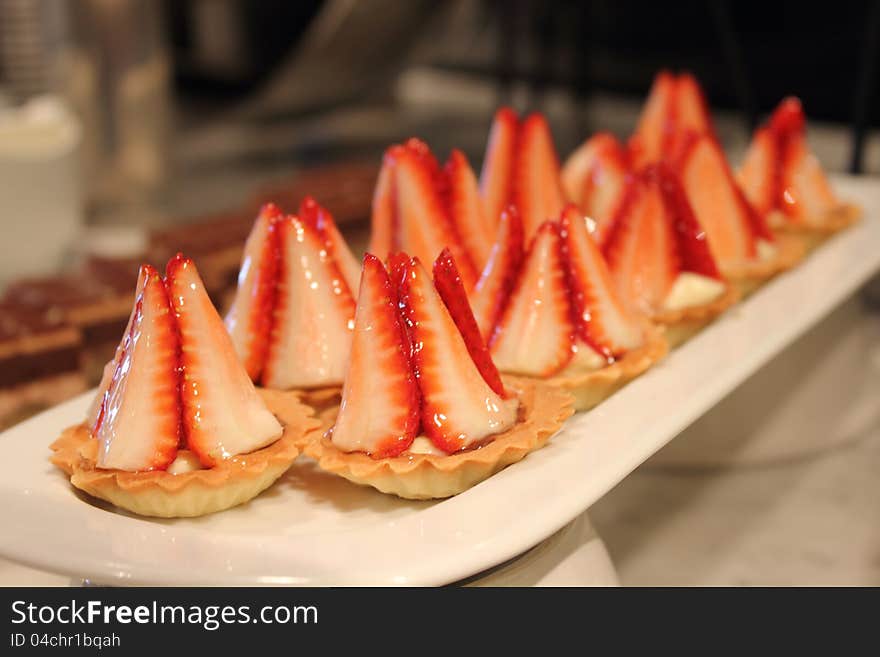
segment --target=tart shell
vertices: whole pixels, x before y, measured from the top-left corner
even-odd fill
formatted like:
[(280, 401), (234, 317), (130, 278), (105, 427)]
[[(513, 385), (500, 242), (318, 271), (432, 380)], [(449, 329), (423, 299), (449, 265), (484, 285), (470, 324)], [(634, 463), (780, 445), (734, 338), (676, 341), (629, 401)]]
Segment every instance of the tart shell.
[(517, 392), (520, 402), (520, 412), (516, 425), (507, 431), (497, 435), (487, 444), (479, 448), (449, 455), (409, 454), (376, 460), (361, 452), (346, 453), (340, 450), (321, 434), (312, 434), (313, 439), (305, 448), (305, 453), (315, 459), (323, 470), (339, 475), (355, 483), (371, 486), (382, 492), (409, 499), (425, 499), (446, 498), (463, 492), (509, 465), (522, 459), (530, 452), (541, 448), (573, 413), (572, 396), (561, 389), (531, 380), (505, 377), (505, 386)]
[[(832, 235), (845, 229), (859, 221), (862, 215), (862, 208), (856, 204), (842, 203), (821, 217), (811, 218), (797, 224), (789, 222), (783, 215), (779, 221), (770, 221), (779, 235), (789, 235), (801, 241), (807, 254), (819, 246)], [(782, 213), (773, 213), (778, 216)]]
[(746, 298), (773, 277), (794, 267), (806, 256), (807, 249), (803, 240), (797, 236), (782, 232), (776, 235), (777, 254), (773, 258), (761, 261), (752, 261), (739, 266), (730, 266), (722, 268), (722, 273), (729, 283), (736, 287), (741, 299)]
[(656, 326), (648, 325), (645, 329), (645, 342), (642, 346), (627, 353), (622, 357), (609, 365), (600, 369), (577, 374), (561, 373), (542, 381), (548, 384), (562, 389), (572, 394), (574, 398), (574, 407), (576, 411), (585, 411), (593, 408), (633, 379), (637, 377), (665, 357), (669, 349), (666, 338)]
[(163, 471), (131, 472), (96, 468), (97, 444), (84, 424), (69, 427), (51, 446), (53, 453), (50, 461), (70, 476), (71, 484), (82, 491), (139, 515), (168, 518), (201, 516), (223, 510), (249, 501), (271, 485), (286, 472), (298, 455), (304, 436), (318, 428), (320, 423), (313, 415), (313, 410), (301, 402), (297, 393), (277, 393), (269, 395), (260, 390), (261, 395), (269, 408), (283, 424), (282, 436), (271, 445), (251, 453), (234, 456), (211, 468), (176, 474)]
[(681, 345), (698, 333), (739, 300), (740, 296), (736, 286), (728, 282), (725, 291), (713, 301), (704, 305), (688, 307), (673, 311), (665, 311), (651, 317), (652, 321), (663, 328), (665, 337), (670, 349)]

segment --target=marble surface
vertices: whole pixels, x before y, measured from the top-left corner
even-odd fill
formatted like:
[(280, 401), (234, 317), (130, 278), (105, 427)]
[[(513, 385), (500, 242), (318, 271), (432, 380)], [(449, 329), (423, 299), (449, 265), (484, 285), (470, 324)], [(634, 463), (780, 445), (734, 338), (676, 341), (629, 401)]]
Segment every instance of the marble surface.
[(874, 427), (857, 441), (811, 457), (767, 466), (743, 466), (727, 469), (669, 470), (647, 462), (591, 508), (590, 515), (599, 534), (603, 537), (624, 585), (865, 585), (880, 586), (880, 523), (876, 522), (880, 496), (880, 427)]

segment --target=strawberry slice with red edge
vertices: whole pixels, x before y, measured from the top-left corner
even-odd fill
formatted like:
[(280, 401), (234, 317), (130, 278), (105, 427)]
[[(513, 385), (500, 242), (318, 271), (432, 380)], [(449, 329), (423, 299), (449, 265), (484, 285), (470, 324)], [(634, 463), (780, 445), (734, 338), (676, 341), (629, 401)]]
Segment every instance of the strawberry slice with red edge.
[(342, 384), (349, 353), (355, 312), (355, 298), (327, 246), (324, 238), (315, 225), (293, 216), (287, 216), (275, 225), (279, 240), (280, 264), (272, 330), (269, 339), (267, 357), (262, 377), (264, 386), (277, 389), (306, 388)]
[(331, 256), (335, 261), (347, 284), (350, 292), (356, 297), (359, 284), (361, 269), (357, 261), (339, 230), (331, 213), (323, 207), (312, 197), (307, 195), (300, 203), (298, 215), (304, 222), (312, 224), (324, 238), (326, 246)]
[(279, 208), (271, 203), (263, 206), (245, 243), (238, 279), (238, 286), (234, 300), (225, 318), (225, 323), (236, 352), (252, 380), (258, 381), (266, 360), (269, 337), (272, 327), (273, 309), (276, 299), (276, 289), (279, 266), (278, 240), (273, 226), (284, 216)]
[(516, 284), (508, 299), (490, 343), (491, 351), (496, 364), (501, 371), (541, 377), (551, 376), (566, 366), (572, 357), (575, 331), (566, 263), (558, 222), (550, 221), (541, 225), (521, 266)]
[(486, 216), (490, 226), (496, 227), (502, 213), (511, 201), (513, 172), (519, 134), (519, 119), (515, 111), (508, 107), (502, 107), (495, 113), (488, 140), (479, 181), (480, 193), (483, 199)]
[(522, 224), (515, 206), (510, 206), (506, 211), (502, 212), (496, 238), (488, 260), (478, 281), (469, 295), (473, 313), (483, 339), (488, 342), (491, 337), (507, 298), (516, 282), (519, 269), (524, 253), (524, 238)]
[(666, 215), (666, 209), (663, 196), (657, 187), (649, 184), (643, 175), (638, 175), (630, 183), (625, 201), (602, 249), (620, 297), (635, 311), (650, 315), (660, 309), (680, 270), (674, 234)]
[(412, 258), (405, 267), (399, 289), (399, 302), (404, 323), (412, 344), (412, 366), (420, 389), (422, 401), (422, 430), (438, 448), (447, 453), (452, 453), (477, 444), (495, 434), (505, 431), (516, 422), (517, 412), (516, 399), (505, 400), (492, 389), (471, 357), (468, 346), (426, 271), (417, 258)]
[(469, 354), (488, 385), (500, 396), (506, 396), (505, 388), (476, 322), (457, 268), (450, 250), (444, 249), (433, 264), (433, 274), (435, 286), (466, 344)]
[(378, 176), (372, 199), (371, 212), (371, 231), (368, 251), (381, 257), (385, 257), (400, 246), (395, 241), (397, 222), (394, 185), (393, 162), (386, 150)]
[(690, 145), (681, 158), (678, 167), (682, 184), (688, 200), (701, 226), (705, 229), (709, 246), (716, 262), (723, 267), (741, 265), (757, 257), (757, 239), (773, 241), (772, 235), (760, 216), (750, 205), (734, 178), (723, 152), (716, 140), (706, 134), (698, 136), (691, 132)]
[(597, 242), (602, 244), (621, 205), (625, 194), (627, 177), (630, 170), (628, 153), (621, 143), (611, 133), (599, 132), (586, 141), (568, 158), (562, 171), (562, 179), (568, 200), (576, 204), (590, 220), (590, 231)]
[(757, 129), (754, 134), (736, 178), (748, 200), (761, 215), (765, 216), (775, 208), (780, 184), (778, 173), (779, 152), (777, 141), (769, 128), (765, 126)]
[(609, 358), (617, 357), (643, 344), (643, 334), (640, 319), (632, 313), (619, 298), (606, 263), (598, 247), (588, 232), (587, 221), (575, 205), (570, 204), (564, 209), (560, 222), (568, 268), (574, 321), (580, 340), (597, 352)]
[(480, 195), (477, 179), (466, 157), (461, 151), (454, 149), (451, 153), (444, 170), (446, 180), (447, 210), (454, 223), (457, 233), (473, 264), (478, 270), (482, 269), (488, 259), (492, 247), (497, 220), (489, 221), (486, 215)]
[[(95, 397), (88, 410), (85, 425), (93, 432), (95, 431), (101, 416), (105, 394), (110, 387), (123, 353), (123, 348), (130, 333), (132, 325), (138, 313), (136, 302), (123, 333), (123, 338), (117, 346), (112, 359), (105, 364)], [(136, 300), (142, 296), (149, 268), (141, 267), (138, 273), (134, 297)]]
[(513, 170), (511, 201), (516, 205), (522, 219), (526, 238), (530, 239), (543, 222), (557, 219), (565, 203), (560, 174), (560, 167), (551, 132), (545, 117), (538, 113), (533, 113), (524, 119), (520, 128)]
[(635, 167), (660, 160), (670, 143), (673, 131), (673, 119), (677, 86), (675, 76), (667, 70), (662, 70), (655, 77), (650, 91), (638, 121), (636, 129), (628, 144)]
[(447, 191), (447, 180), (427, 146), (419, 140), (409, 139), (405, 145), (392, 147), (388, 152), (388, 158), (393, 168), (393, 181), (396, 223), (395, 246), (430, 263), (444, 247), (449, 247), (459, 264), (463, 280), (469, 290), (476, 281), (477, 273), (470, 257), (462, 244), (446, 206)]
[(364, 259), (350, 359), (343, 386), (341, 406), (334, 426), (329, 435), (336, 446), (346, 452), (363, 451), (375, 458), (396, 457), (411, 445), (418, 431), (420, 420), (419, 390), (411, 368), (408, 339), (404, 332), (397, 305), (397, 293), (382, 263), (374, 255), (366, 254)]
[[(166, 270), (166, 283), (180, 338), (180, 398), (182, 405), (183, 431), (187, 447), (195, 453), (204, 467), (211, 467), (232, 456), (257, 450), (275, 441), (282, 434), (282, 427), (258, 395), (250, 378), (236, 355), (231, 339), (209, 298), (193, 261), (179, 254), (169, 261)], [(145, 395), (156, 394), (145, 390)]]
[(178, 361), (180, 346), (179, 337), (165, 284), (156, 270), (148, 265), (142, 265), (139, 275), (140, 288), (128, 327), (120, 345), (115, 370), (102, 397), (101, 407), (92, 432), (98, 443), (97, 466), (101, 468), (129, 471), (165, 470), (177, 456), (181, 430), (181, 411), (179, 389)]

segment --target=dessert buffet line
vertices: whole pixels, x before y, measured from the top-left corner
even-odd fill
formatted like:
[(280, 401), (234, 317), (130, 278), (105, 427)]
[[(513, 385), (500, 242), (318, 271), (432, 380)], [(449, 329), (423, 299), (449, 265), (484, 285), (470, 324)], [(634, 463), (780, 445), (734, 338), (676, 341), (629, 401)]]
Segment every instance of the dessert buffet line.
[[(799, 102), (786, 98), (756, 134), (740, 170), (734, 173), (718, 143), (702, 93), (691, 75), (658, 74), (633, 137), (624, 145), (608, 134), (593, 135), (560, 167), (549, 126), (538, 113), (521, 118), (505, 107), (495, 114), (479, 179), (459, 150), (442, 167), (426, 144), (416, 139), (388, 148), (375, 186), (369, 252), (358, 262), (329, 212), (311, 197), (303, 198), (295, 214), (270, 202), (262, 207), (245, 243), (236, 291), (222, 319), (192, 258), (178, 253), (162, 272), (141, 266), (130, 318), (96, 391), (18, 426), (3, 438), (25, 464), (2, 478), (7, 522), (31, 518), (23, 530), (0, 540), (1, 554), (45, 568), (107, 581), (170, 583), (444, 583), (466, 577), (520, 553), (560, 528), (853, 290), (880, 266), (880, 224), (860, 209), (880, 210), (872, 185), (850, 179), (834, 190), (806, 142), (806, 123)], [(33, 550), (48, 521), (62, 532)], [(51, 460), (59, 472), (46, 468), (44, 446), (53, 439)], [(742, 302), (775, 276), (792, 269), (765, 289)], [(142, 516), (181, 520), (143, 521)]]

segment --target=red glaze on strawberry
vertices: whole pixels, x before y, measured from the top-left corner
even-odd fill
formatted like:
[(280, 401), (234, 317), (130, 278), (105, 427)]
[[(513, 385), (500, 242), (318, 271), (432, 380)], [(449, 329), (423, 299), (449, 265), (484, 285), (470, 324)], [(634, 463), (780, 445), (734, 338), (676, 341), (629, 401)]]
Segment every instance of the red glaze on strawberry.
[[(187, 447), (196, 454), (204, 467), (210, 467), (231, 456), (259, 449), (275, 441), (281, 434), (282, 428), (257, 393), (249, 376), (237, 358), (232, 342), (204, 287), (193, 261), (179, 254), (169, 261), (166, 271), (166, 284), (180, 339), (180, 392), (183, 432)], [(148, 397), (156, 392), (142, 391)]]
[(513, 168), (517, 150), (517, 142), (519, 135), (519, 117), (510, 107), (502, 107), (495, 114), (488, 141), (479, 183), (480, 193), (483, 199), (485, 211), (490, 226), (497, 226), (502, 211), (504, 211), (510, 202), (512, 190)]
[(601, 245), (623, 201), (626, 189), (626, 179), (630, 169), (628, 154), (625, 148), (611, 133), (599, 132), (586, 141), (568, 158), (562, 171), (562, 181), (568, 200), (576, 204), (591, 221), (590, 228), (595, 240)]
[(336, 422), (330, 434), (332, 442), (345, 452), (362, 451), (376, 458), (395, 457), (410, 447), (417, 433), (420, 421), (419, 390), (410, 365), (409, 348), (397, 307), (397, 293), (382, 263), (373, 255), (367, 254), (364, 259), (351, 353), (342, 393), (342, 401)]
[(507, 298), (516, 282), (519, 269), (524, 253), (524, 238), (522, 224), (515, 206), (510, 206), (506, 211), (502, 212), (496, 238), (488, 260), (480, 278), (469, 296), (474, 316), (484, 341), (488, 342), (491, 337)]
[(102, 397), (101, 408), (92, 432), (99, 445), (97, 463), (99, 468), (133, 471), (165, 470), (176, 458), (181, 430), (181, 414), (178, 371), (179, 337), (165, 285), (160, 275), (151, 266), (143, 265), (139, 275), (140, 288), (128, 328), (119, 347), (115, 371)]
[(489, 257), (492, 248), (497, 218), (490, 221), (486, 215), (480, 195), (477, 179), (466, 157), (461, 151), (454, 149), (451, 153), (444, 170), (446, 179), (447, 199), (447, 210), (456, 228), (457, 233), (477, 270), (482, 269)]
[(412, 344), (412, 364), (422, 397), (422, 430), (435, 446), (447, 453), (452, 453), (476, 444), (512, 426), (516, 421), (517, 412), (515, 400), (504, 400), (489, 386), (471, 357), (466, 343), (427, 273), (417, 258), (412, 258), (405, 269), (399, 291), (399, 301), (405, 326)]
[(281, 257), (273, 322), (262, 380), (266, 387), (280, 389), (305, 388), (342, 384), (351, 344), (355, 310), (354, 297), (334, 258), (326, 247), (324, 238), (316, 227), (292, 215), (276, 223)]
[(644, 341), (640, 318), (632, 314), (619, 298), (606, 263), (598, 247), (588, 232), (587, 221), (575, 205), (569, 204), (563, 212), (560, 222), (569, 276), (574, 321), (578, 339), (598, 353), (610, 358), (617, 357), (642, 345)]
[(238, 356), (252, 380), (259, 381), (266, 358), (276, 296), (277, 275), (279, 268), (278, 242), (274, 227), (283, 216), (279, 208), (273, 204), (267, 204), (262, 207), (244, 247), (236, 295), (232, 305), (224, 321)]
[(672, 159), (681, 146), (680, 141), (685, 138), (688, 132), (714, 137), (715, 133), (705, 96), (697, 80), (689, 73), (674, 75), (667, 71), (661, 71), (656, 77), (634, 134), (630, 141), (630, 148), (635, 166), (640, 167), (651, 163)]
[(551, 221), (541, 225), (522, 264), (515, 287), (508, 299), (490, 343), (491, 351), (496, 364), (501, 371), (544, 377), (552, 375), (566, 366), (573, 356), (575, 330), (567, 270), (559, 224)]
[(811, 152), (806, 139), (806, 120), (799, 99), (786, 97), (779, 105), (765, 126), (756, 131), (739, 173), (739, 179), (748, 197), (764, 215), (775, 210), (782, 212), (791, 223), (800, 224), (818, 220), (838, 205), (838, 201), (819, 162)]
[(331, 213), (320, 205), (312, 196), (306, 196), (300, 203), (298, 215), (304, 222), (312, 224), (324, 238), (326, 247), (330, 255), (335, 261), (347, 284), (349, 289), (355, 297), (359, 286), (361, 268), (339, 230)]
[(722, 150), (715, 139), (707, 135), (697, 136), (692, 132), (689, 144), (680, 158), (678, 168), (686, 195), (695, 215), (706, 232), (709, 246), (716, 261), (722, 268), (741, 265), (755, 259), (757, 255), (757, 239), (773, 242), (772, 234), (760, 215), (751, 206), (735, 180)]
[(543, 222), (557, 219), (565, 203), (560, 174), (559, 163), (549, 126), (542, 114), (534, 113), (525, 118), (521, 126), (513, 169), (511, 202), (517, 206), (522, 219), (526, 238), (530, 239)]
[(444, 249), (433, 265), (434, 284), (463, 339), (471, 357), (486, 382), (499, 396), (506, 397), (506, 392), (496, 367), (476, 322), (457, 268), (451, 253), (448, 249)]
[(394, 231), (392, 241), (393, 249), (401, 249), (419, 256), (429, 262), (433, 260), (443, 248), (448, 246), (460, 264), (463, 279), (469, 289), (476, 281), (477, 273), (470, 256), (461, 241), (447, 206), (447, 201), (450, 197), (450, 187), (447, 177), (426, 145), (417, 139), (410, 139), (403, 145), (392, 146), (386, 153), (386, 163), (391, 169), (392, 178)]
[(664, 197), (668, 218), (675, 234), (676, 244), (682, 271), (695, 273), (710, 278), (720, 279), (721, 277), (708, 245), (705, 231), (699, 224), (689, 203), (679, 178), (670, 167), (661, 163), (647, 167), (644, 173), (647, 179), (658, 185)]

